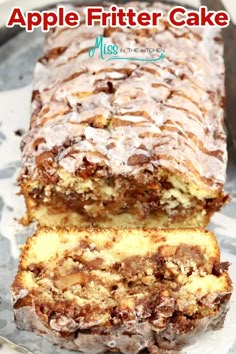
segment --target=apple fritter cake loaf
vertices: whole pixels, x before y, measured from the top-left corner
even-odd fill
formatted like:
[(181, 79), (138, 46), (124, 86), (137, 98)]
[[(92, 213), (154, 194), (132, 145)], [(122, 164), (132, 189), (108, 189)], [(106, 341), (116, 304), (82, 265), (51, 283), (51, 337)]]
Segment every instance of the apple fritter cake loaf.
[[(88, 29), (83, 22), (77, 29), (55, 28), (47, 35), (43, 56), (36, 65), (32, 101), (32, 112), (30, 128), (22, 143), (23, 168), (19, 180), (21, 191), (25, 198), (28, 212), (27, 221), (37, 220), (41, 226), (55, 226), (140, 227), (199, 227), (206, 225), (214, 211), (219, 210), (228, 198), (223, 191), (227, 156), (223, 126), (224, 102), (224, 69), (222, 40), (218, 29), (208, 28), (175, 28), (169, 25), (166, 16), (170, 6), (159, 3), (149, 4), (140, 1), (123, 5), (151, 11), (159, 8), (165, 14), (158, 27), (142, 29), (136, 28), (102, 28), (98, 25)], [(164, 48), (166, 56), (164, 60), (149, 63), (132, 60), (103, 60), (99, 56), (99, 49), (91, 59), (88, 54), (88, 49), (93, 46), (97, 36), (104, 36), (104, 41), (118, 45), (120, 49), (135, 48)], [(83, 18), (83, 8), (77, 8)]]
[(209, 329), (219, 329), (223, 324), (232, 289), (226, 263), (220, 263), (220, 254), (216, 239), (211, 232), (191, 229), (176, 230), (172, 229), (161, 230), (157, 229), (142, 230), (138, 229), (110, 229), (42, 228), (34, 235), (28, 239), (21, 256), (18, 272), (12, 286), (14, 311), (18, 328), (32, 331), (47, 338), (60, 346), (90, 354), (102, 353), (108, 350), (120, 351), (127, 354), (135, 354), (146, 348), (151, 354), (164, 353), (181, 348), (185, 344), (194, 341), (199, 334)]

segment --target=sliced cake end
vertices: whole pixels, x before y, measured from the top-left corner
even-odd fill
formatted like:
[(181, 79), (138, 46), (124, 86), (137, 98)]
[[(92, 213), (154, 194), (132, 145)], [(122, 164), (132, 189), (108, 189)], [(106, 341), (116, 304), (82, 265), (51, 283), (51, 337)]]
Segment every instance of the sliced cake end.
[(169, 350), (177, 350), (185, 344), (193, 341), (200, 332), (221, 327), (227, 312), (227, 306), (232, 290), (231, 282), (227, 272), (225, 263), (220, 263), (220, 254), (216, 239), (212, 233), (195, 229), (175, 230), (154, 230), (127, 229), (119, 230), (109, 229), (105, 230), (68, 228), (64, 229), (52, 229), (42, 228), (28, 240), (23, 250), (18, 272), (12, 286), (14, 310), (17, 324), (19, 328), (33, 331), (64, 347), (92, 354), (96, 354), (111, 350), (115, 350), (130, 354), (138, 353), (143, 349), (148, 349), (150, 353), (165, 352)]

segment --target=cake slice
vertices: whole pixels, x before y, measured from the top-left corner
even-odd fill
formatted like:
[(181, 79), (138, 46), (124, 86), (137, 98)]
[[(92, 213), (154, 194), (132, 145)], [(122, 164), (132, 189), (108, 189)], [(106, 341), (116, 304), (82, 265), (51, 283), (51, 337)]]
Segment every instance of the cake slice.
[[(22, 143), (22, 168), (19, 180), (20, 189), (25, 198), (27, 209), (26, 222), (37, 221), (42, 226), (91, 226), (107, 228), (134, 227), (205, 227), (214, 212), (219, 210), (228, 200), (224, 187), (227, 158), (225, 133), (223, 127), (225, 93), (224, 88), (224, 72), (223, 45), (219, 29), (213, 28), (174, 28), (168, 23), (167, 14), (172, 5), (137, 1), (122, 5), (140, 11), (144, 9), (150, 12), (160, 9), (165, 14), (157, 28), (102, 28), (98, 25), (88, 29), (84, 23), (84, 7), (75, 7), (81, 14), (81, 25), (77, 28), (55, 28), (47, 35), (43, 56), (38, 62), (35, 69), (32, 99), (32, 111), (30, 128)], [(97, 51), (93, 57), (89, 57), (88, 50), (95, 45), (96, 37), (104, 36), (104, 45), (115, 44), (124, 52), (129, 48), (137, 48), (139, 54), (150, 60), (160, 55), (155, 51), (153, 55), (141, 54), (145, 48), (164, 48), (166, 53), (165, 60), (152, 62), (129, 60), (102, 60)], [(104, 8), (109, 11), (109, 4)]]
[(119, 230), (79, 229), (73, 228), (57, 229), (41, 228), (29, 239), (23, 249), (18, 271), (12, 286), (14, 312), (18, 328), (32, 331), (63, 347), (91, 354), (103, 353), (107, 350), (118, 351), (128, 354), (135, 354), (146, 348), (152, 354), (177, 350), (194, 339), (201, 333), (209, 329), (219, 329), (223, 324), (232, 290), (231, 281), (227, 272), (227, 264), (220, 262), (220, 254), (216, 239), (212, 233), (193, 229), (173, 230), (155, 230), (127, 229)]

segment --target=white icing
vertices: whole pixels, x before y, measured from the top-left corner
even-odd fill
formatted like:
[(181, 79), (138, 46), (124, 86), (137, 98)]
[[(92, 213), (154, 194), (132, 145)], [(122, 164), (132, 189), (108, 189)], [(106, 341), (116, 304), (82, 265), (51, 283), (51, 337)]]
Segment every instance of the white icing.
[[(98, 33), (96, 27), (86, 32), (86, 28), (82, 26), (72, 30), (56, 31), (50, 34), (46, 43), (46, 52), (50, 53), (53, 48), (67, 47), (66, 51), (43, 67), (40, 63), (36, 69), (34, 89), (39, 90), (42, 103), (42, 110), (36, 113), (35, 125), (40, 127), (29, 132), (23, 154), (23, 162), (36, 179), (35, 157), (43, 151), (51, 149), (54, 142), (61, 148), (57, 161), (68, 171), (72, 173), (82, 165), (84, 156), (88, 154), (92, 163), (106, 163), (113, 175), (120, 174), (138, 175), (144, 168), (151, 168), (150, 164), (131, 166), (128, 162), (132, 156), (139, 153), (154, 158), (153, 165), (177, 170), (190, 178), (195, 177), (195, 169), (203, 177), (212, 178), (211, 188), (216, 188), (218, 183), (224, 183), (226, 154), (224, 141), (212, 138), (215, 130), (223, 135), (221, 123), (223, 112), (219, 107), (219, 101), (223, 95), (223, 80), (220, 74), (224, 72), (222, 53), (222, 45), (213, 40), (217, 31), (211, 29), (204, 31), (200, 29), (172, 28), (146, 36), (139, 36), (139, 29), (135, 35), (129, 30), (113, 31), (103, 40), (116, 43), (121, 47), (164, 47), (167, 56), (162, 62), (142, 63), (123, 60), (108, 62), (99, 58), (98, 50), (92, 58), (88, 58), (88, 52), (78, 55), (82, 49), (86, 49), (93, 44)], [(102, 140), (98, 130), (86, 130), (87, 125), (93, 125), (93, 120), (100, 116), (107, 120), (108, 126)], [(37, 152), (32, 149), (32, 143), (41, 135), (47, 141), (39, 146)], [(71, 149), (74, 158), (69, 156), (70, 149), (63, 150), (63, 143), (69, 138), (75, 141)], [(99, 136), (86, 143), (80, 137), (85, 133), (88, 138), (91, 131)], [(162, 4), (158, 4), (166, 15), (169, 8)], [(222, 159), (210, 153), (220, 150)], [(114, 93), (108, 91), (109, 83), (115, 88)], [(131, 4), (141, 8), (140, 2)], [(130, 130), (127, 122), (133, 123)], [(138, 150), (139, 145), (143, 147), (142, 152)], [(211, 97), (208, 92), (217, 93)], [(207, 135), (205, 131), (207, 125), (209, 131)], [(157, 133), (155, 137), (151, 137), (153, 132)], [(190, 167), (193, 160), (195, 165)], [(154, 160), (158, 155), (158, 161)], [(112, 141), (113, 145), (107, 143)], [(73, 124), (68, 124), (68, 120)]]

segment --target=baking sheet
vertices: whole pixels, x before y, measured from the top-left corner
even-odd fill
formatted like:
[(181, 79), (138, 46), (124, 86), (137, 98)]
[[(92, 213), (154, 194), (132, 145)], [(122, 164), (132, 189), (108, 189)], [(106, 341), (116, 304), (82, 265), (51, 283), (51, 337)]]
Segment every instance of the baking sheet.
[[(0, 243), (0, 335), (4, 336), (18, 344), (22, 344), (36, 354), (68, 354), (72, 352), (53, 346), (42, 338), (30, 332), (17, 330), (15, 326), (11, 304), (10, 285), (16, 272), (19, 253), (18, 246), (24, 243), (27, 236), (32, 234), (33, 227), (24, 230), (14, 219), (18, 219), (24, 214), (24, 204), (21, 197), (15, 196), (18, 191), (16, 180), (20, 166), (20, 155), (19, 148), (21, 132), (28, 129), (29, 121), (29, 103), (30, 105), (32, 71), (35, 65), (36, 58), (40, 57), (43, 40), (43, 35), (38, 31), (32, 33), (21, 32), (0, 48), (0, 105), (1, 109), (0, 122)], [(230, 194), (233, 200), (219, 213), (215, 214), (209, 228), (216, 233), (222, 250), (222, 260), (231, 262), (230, 274), (236, 285), (236, 167), (233, 162), (233, 153), (232, 146), (229, 142), (230, 156), (227, 177), (226, 189)], [(181, 353), (190, 354), (223, 354), (236, 353), (236, 292), (234, 291), (231, 302), (231, 307), (226, 320), (224, 329), (216, 332), (209, 332), (201, 337), (196, 344), (187, 348)], [(10, 354), (4, 348), (0, 349), (0, 353)]]

